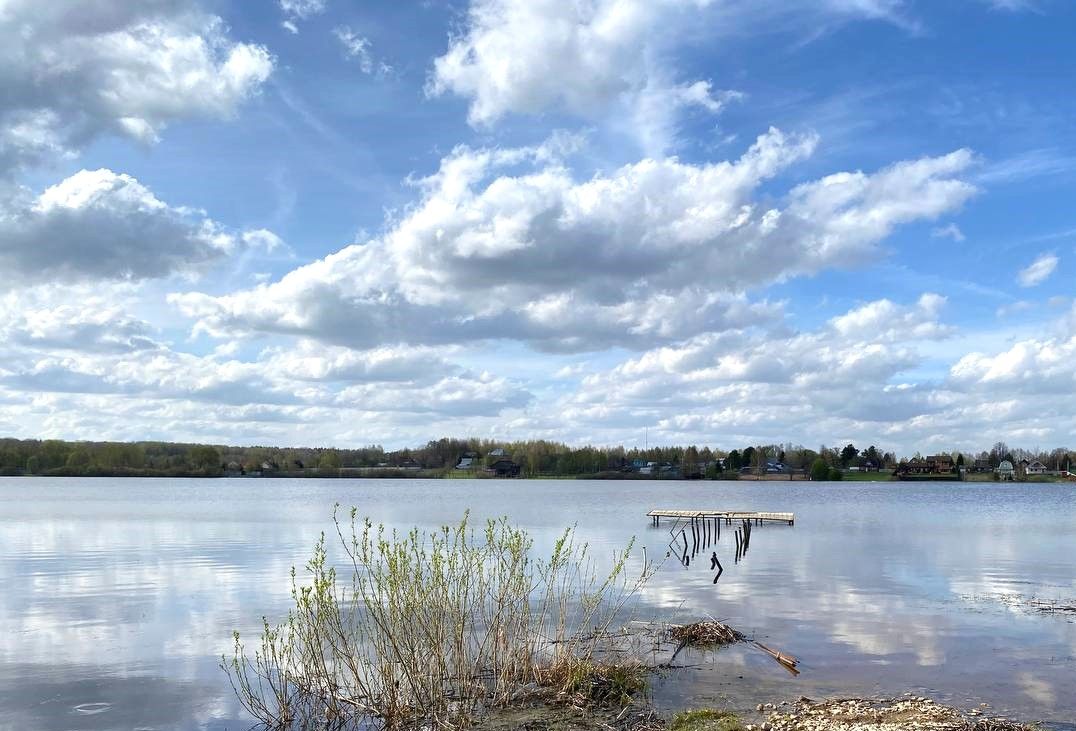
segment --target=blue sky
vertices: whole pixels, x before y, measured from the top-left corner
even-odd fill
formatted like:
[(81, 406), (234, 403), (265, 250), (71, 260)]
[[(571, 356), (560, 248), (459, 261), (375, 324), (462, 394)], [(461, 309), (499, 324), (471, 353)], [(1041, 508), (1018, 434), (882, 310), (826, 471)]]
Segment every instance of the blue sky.
[(108, 7), (72, 0), (0, 3), (0, 90), (0, 260), (0, 434), (24, 437), (209, 440), (217, 442), (404, 446), (445, 435), (558, 439), (574, 443), (692, 442), (725, 449), (772, 442), (874, 444), (900, 452), (986, 448), (999, 439), (1029, 447), (1068, 446), (1076, 421), (1076, 308), (1074, 301), (1076, 154), (1076, 7), (1059, 0), (780, 0), (634, 0), (357, 3), (340, 0), (149, 0)]

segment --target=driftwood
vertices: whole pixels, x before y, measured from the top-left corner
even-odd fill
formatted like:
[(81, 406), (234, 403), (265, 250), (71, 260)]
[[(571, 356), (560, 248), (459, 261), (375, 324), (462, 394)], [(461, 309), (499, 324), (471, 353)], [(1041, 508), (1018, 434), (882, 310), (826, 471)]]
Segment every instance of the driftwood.
[(775, 660), (795, 677), (799, 672), (796, 667), (799, 661), (793, 656), (770, 648), (755, 640), (751, 640), (753, 644)]

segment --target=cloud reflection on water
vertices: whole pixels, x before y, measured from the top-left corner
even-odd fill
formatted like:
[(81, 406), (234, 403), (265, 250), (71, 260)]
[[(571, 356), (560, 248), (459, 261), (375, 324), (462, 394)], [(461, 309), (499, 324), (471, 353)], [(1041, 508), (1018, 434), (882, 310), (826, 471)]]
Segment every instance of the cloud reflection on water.
[[(715, 616), (803, 659), (803, 676), (790, 680), (766, 658), (735, 647), (700, 659), (701, 669), (666, 678), (657, 687), (659, 704), (718, 698), (747, 708), (759, 700), (827, 693), (922, 690), (961, 702), (987, 701), (1029, 717), (1059, 721), (1076, 716), (1076, 702), (1064, 686), (1076, 668), (1076, 623), (967, 598), (1014, 592), (1027, 595), (1071, 592), (1076, 582), (1064, 558), (1076, 552), (1072, 488), (1026, 492), (993, 486), (950, 489), (908, 486), (732, 485), (677, 483), (484, 482), (451, 485), (443, 482), (139, 481), (53, 482), (39, 479), (0, 482), (0, 627), (0, 677), (16, 716), (39, 728), (64, 728), (67, 711), (80, 703), (112, 703), (108, 711), (93, 715), (94, 728), (131, 728), (134, 722), (172, 728), (220, 727), (239, 712), (216, 659), (230, 648), (232, 628), (254, 635), (262, 614), (279, 617), (289, 605), (289, 568), (302, 565), (321, 530), (330, 531), (331, 503), (356, 504), (375, 519), (433, 527), (473, 509), (475, 519), (508, 513), (531, 528), (542, 551), (563, 527), (574, 522), (602, 560), (636, 534), (651, 558), (665, 556), (669, 527), (648, 528), (644, 512), (653, 506), (729, 505), (735, 508), (796, 510), (797, 525), (756, 527), (747, 557), (735, 564), (730, 529), (714, 547), (726, 570), (715, 586), (706, 559), (684, 568), (672, 557), (642, 592), (638, 615), (673, 621)], [(1033, 540), (1018, 525), (1033, 515), (1038, 525)]]

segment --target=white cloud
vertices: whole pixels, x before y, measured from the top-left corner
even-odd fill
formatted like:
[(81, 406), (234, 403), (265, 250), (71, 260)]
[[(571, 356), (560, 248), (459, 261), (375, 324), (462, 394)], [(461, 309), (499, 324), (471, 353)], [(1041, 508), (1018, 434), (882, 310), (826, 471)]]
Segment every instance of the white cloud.
[(275, 376), (292, 381), (336, 383), (382, 383), (405, 382), (416, 384), (431, 383), (445, 376), (460, 376), (465, 370), (448, 361), (436, 349), (405, 347), (384, 347), (363, 351), (326, 345), (302, 339), (297, 345), (271, 349), (263, 355), (264, 368)]
[(591, 119), (604, 118), (613, 108), (625, 110), (635, 126), (633, 131), (648, 154), (659, 154), (672, 143), (679, 109), (694, 106), (716, 114), (730, 97), (730, 92), (713, 92), (709, 81), (676, 82), (671, 63), (662, 58), (663, 36), (671, 36), (685, 15), (706, 5), (705, 0), (601, 0), (585, 3), (567, 3), (554, 0), (472, 0), (465, 33), (452, 38), (447, 53), (436, 59), (428, 90), (433, 95), (450, 93), (470, 99), (468, 119), (474, 126), (488, 126), (507, 114), (533, 114), (561, 110)]
[(144, 306), (152, 290), (147, 284), (43, 284), (0, 294), (0, 423), (14, 425), (7, 434), (64, 436), (70, 438), (199, 438), (219, 441), (222, 436), (295, 443), (295, 424), (304, 424), (300, 441), (337, 444), (350, 433), (360, 444), (387, 439), (405, 427), (418, 432), (436, 422), (480, 424), (498, 418), (503, 411), (524, 409), (533, 396), (517, 381), (453, 363), (454, 349), (387, 347), (359, 351), (302, 340), (280, 341), (254, 355), (232, 340), (204, 355), (179, 351), (162, 336), (160, 328), (130, 313)]
[[(515, 381), (486, 372), (475, 372), (445, 360), (445, 353), (424, 349), (382, 349), (360, 352), (303, 342), (271, 349), (247, 361), (228, 348), (203, 356), (178, 352), (161, 343), (129, 348), (130, 330), (141, 332), (145, 325), (114, 309), (106, 317), (72, 309), (47, 313), (55, 321), (67, 319), (59, 329), (50, 321), (48, 334), (77, 337), (59, 346), (26, 337), (28, 323), (41, 328), (32, 312), (19, 327), (0, 329), (0, 424), (9, 417), (23, 435), (55, 435), (70, 438), (168, 438), (236, 441), (269, 439), (275, 443), (368, 443), (390, 439), (405, 428), (412, 440), (438, 422), (447, 431), (459, 424), (485, 425), (505, 412), (525, 408), (533, 398), (528, 390)], [(69, 418), (55, 420), (56, 413), (67, 413)], [(301, 433), (294, 432), (297, 424), (305, 425)]]
[(578, 391), (550, 410), (560, 416), (566, 430), (592, 428), (596, 420), (610, 441), (633, 440), (639, 427), (649, 426), (653, 438), (672, 442), (689, 440), (739, 446), (762, 442), (782, 442), (789, 439), (830, 440), (849, 433), (881, 443), (890, 424), (936, 411), (940, 406), (927, 389), (902, 387), (899, 377), (924, 361), (914, 345), (926, 338), (945, 338), (951, 329), (938, 320), (943, 299), (928, 293), (910, 307), (883, 300), (867, 303), (835, 318), (816, 331), (786, 334), (753, 329), (702, 335), (684, 344), (658, 348), (582, 379)]
[(9, 364), (32, 353), (77, 352), (121, 353), (157, 349), (161, 345), (154, 340), (155, 330), (149, 323), (129, 314), (124, 307), (133, 301), (133, 293), (123, 291), (122, 287), (95, 285), (49, 285), (0, 293), (0, 351)]
[(781, 0), (734, 4), (697, 0), (595, 0), (587, 2), (561, 2), (557, 0), (471, 0), (464, 29), (451, 37), (447, 51), (435, 60), (428, 86), (430, 95), (452, 94), (470, 100), (468, 119), (474, 127), (487, 127), (509, 114), (539, 115), (548, 112), (564, 112), (591, 120), (606, 121), (635, 138), (646, 155), (660, 155), (677, 144), (677, 128), (681, 114), (691, 108), (716, 115), (737, 92), (713, 90), (711, 80), (682, 80), (673, 51), (683, 46), (686, 39), (701, 39), (699, 29), (706, 29), (707, 42), (720, 42), (721, 37), (784, 24), (792, 28), (825, 29), (851, 19), (881, 20), (915, 31), (919, 25), (907, 16), (902, 0)]
[(1052, 394), (1068, 396), (1076, 389), (1076, 337), (1069, 338), (1031, 339), (1019, 341), (1007, 350), (995, 354), (971, 353), (960, 359), (950, 370), (952, 383), (962, 389), (978, 388), (993, 394), (1011, 396), (1018, 394)]
[(1035, 305), (1031, 302), (1020, 300), (1001, 306), (996, 309), (996, 314), (999, 318), (1021, 313), (1026, 312), (1034, 308)]
[(376, 63), (371, 53), (371, 44), (369, 39), (356, 33), (348, 26), (339, 26), (333, 29), (333, 34), (343, 47), (345, 57), (355, 60), (364, 74), (371, 74), (376, 71), (380, 74), (385, 74), (392, 71), (392, 67), (382, 62)]
[(887, 299), (883, 299), (872, 302), (832, 319), (830, 325), (836, 333), (848, 339), (876, 340), (884, 342), (894, 342), (910, 339), (918, 341), (938, 339), (952, 334), (952, 329), (939, 323), (937, 317), (946, 303), (946, 298), (934, 293), (926, 293), (920, 297), (914, 308), (904, 308)]
[(302, 19), (305, 19), (324, 12), (327, 5), (326, 0), (279, 0), (279, 4), (283, 12), (290, 16)]
[[(191, 292), (170, 299), (209, 333), (291, 333), (364, 348), (386, 343), (443, 343), (512, 338), (549, 350), (597, 350), (616, 344), (638, 348), (779, 317), (779, 307), (748, 300), (743, 291), (796, 276), (867, 261), (895, 226), (953, 211), (975, 192), (957, 177), (973, 160), (967, 151), (899, 163), (875, 173), (840, 173), (793, 187), (781, 208), (755, 199), (758, 186), (813, 151), (817, 139), (770, 130), (736, 161), (693, 165), (673, 159), (646, 160), (578, 182), (547, 147), (518, 150), (454, 150), (435, 175), (418, 182), (424, 196), (381, 236), (293, 271), (278, 282), (218, 297)], [(508, 165), (528, 170), (515, 175), (497, 174)]]
[[(0, 316), (5, 303), (24, 315), (0, 330), (0, 421), (18, 425), (27, 435), (101, 438), (160, 437), (255, 443), (415, 444), (441, 432), (544, 437), (594, 443), (631, 443), (648, 427), (652, 442), (697, 442), (726, 447), (793, 440), (811, 445), (851, 440), (903, 451), (981, 447), (1003, 429), (1008, 441), (1063, 442), (1076, 424), (1076, 338), (1028, 339), (994, 353), (974, 353), (962, 358), (937, 380), (922, 377), (925, 345), (949, 337), (953, 330), (941, 320), (945, 299), (929, 293), (908, 304), (884, 299), (866, 302), (807, 332), (755, 326), (699, 335), (677, 345), (656, 347), (608, 368), (593, 360), (556, 373), (556, 395), (532, 396), (532, 385), (462, 366), (453, 360), (478, 354), (490, 363), (490, 349), (384, 346), (361, 351), (304, 340), (279, 343), (250, 359), (234, 346), (203, 356), (177, 352), (152, 339), (154, 328), (131, 316), (105, 295), (78, 307), (34, 290), (0, 297)], [(962, 424), (959, 436), (949, 428), (955, 420)]]
[(279, 238), (264, 229), (234, 234), (196, 210), (167, 205), (134, 178), (105, 169), (83, 170), (50, 187), (36, 197), (24, 189), (15, 189), (9, 200), (0, 200), (0, 265), (7, 274), (0, 289), (20, 287), (35, 283), (88, 280), (134, 280), (197, 272), (209, 264), (251, 246), (271, 250), (281, 244)]
[(1019, 272), (1018, 280), (1022, 287), (1031, 287), (1039, 285), (1051, 276), (1058, 266), (1059, 259), (1055, 254), (1045, 253), (1039, 256), (1027, 267)]
[(655, 83), (652, 79), (633, 102), (633, 108), (629, 117), (632, 135), (638, 140), (642, 149), (649, 155), (660, 156), (668, 146), (677, 146), (677, 131), (680, 118), (686, 110), (694, 108), (716, 115), (729, 103), (743, 99), (743, 94), (735, 91), (715, 91), (709, 81), (698, 81), (688, 84), (669, 84)]
[(469, 8), (467, 32), (452, 39), (447, 53), (436, 60), (430, 90), (436, 94), (450, 92), (473, 99), (468, 117), (473, 124), (487, 125), (507, 113), (537, 113), (560, 105), (572, 112), (590, 116), (604, 110), (619, 95), (642, 85), (646, 71), (640, 67), (640, 48), (654, 16), (677, 3), (660, 2), (646, 3), (635, 0), (602, 0), (592, 3), (564, 3), (553, 0), (475, 0)]
[(306, 20), (314, 16), (324, 13), (327, 8), (327, 0), (279, 0), (279, 5), (286, 18), (281, 24), (289, 33), (298, 34), (298, 21)]
[(931, 235), (935, 238), (949, 238), (958, 243), (965, 241), (966, 237), (956, 223), (950, 223), (944, 226), (932, 229)]
[(25, 0), (8, 0), (0, 13), (0, 92), (5, 100), (0, 113), (0, 175), (50, 156), (74, 154), (95, 138), (108, 132), (152, 143), (170, 122), (194, 116), (227, 117), (258, 89), (272, 72), (273, 60), (264, 46), (231, 41), (220, 19), (199, 13), (191, 2), (175, 2), (91, 4), (70, 0), (42, 4)]
[(813, 446), (851, 440), (860, 446), (870, 443), (907, 454), (932, 449), (981, 449), (1005, 433), (1008, 442), (1066, 443), (1076, 422), (1076, 336), (1024, 340), (996, 353), (969, 353), (935, 378), (925, 377), (922, 369), (940, 370), (927, 354), (930, 344), (955, 333), (940, 318), (944, 299), (927, 293), (911, 306), (879, 299), (834, 317), (814, 331), (787, 333), (756, 328), (700, 336), (681, 344), (656, 348), (603, 371), (592, 367), (573, 393), (533, 415), (527, 426), (540, 432), (576, 434), (601, 443), (635, 443), (647, 427), (652, 443), (706, 443), (728, 448), (793, 440)]

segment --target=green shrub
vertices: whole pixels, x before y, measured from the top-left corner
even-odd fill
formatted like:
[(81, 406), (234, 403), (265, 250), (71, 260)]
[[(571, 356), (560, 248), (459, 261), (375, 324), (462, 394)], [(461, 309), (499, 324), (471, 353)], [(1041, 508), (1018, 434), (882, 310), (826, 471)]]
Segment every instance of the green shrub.
[(629, 549), (614, 555), (612, 568), (606, 573), (595, 569), (586, 544), (578, 543), (571, 528), (560, 535), (547, 559), (533, 558), (531, 537), (505, 520), (488, 521), (482, 530), (472, 530), (466, 517), (459, 523), (427, 534), (414, 529), (404, 535), (357, 519), (353, 509), (348, 530), (334, 515), (334, 524), (352, 574), (350, 584), (338, 585), (336, 569), (328, 563), (324, 533), (306, 567), (310, 585), (300, 585), (292, 569), (293, 609), (279, 626), (265, 620), (258, 650), (248, 655), (236, 632), (233, 658), (221, 658), (240, 703), (267, 727), (320, 728), (326, 720), (368, 722), (387, 728), (427, 725), (436, 728), (465, 727), (480, 707), (507, 705), (531, 682), (605, 702), (621, 699), (638, 691), (642, 676), (619, 660), (613, 665), (596, 659), (611, 626), (654, 569), (644, 561), (637, 575), (628, 575)]

